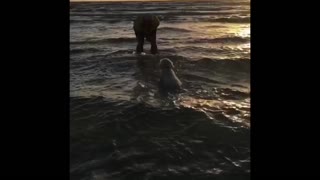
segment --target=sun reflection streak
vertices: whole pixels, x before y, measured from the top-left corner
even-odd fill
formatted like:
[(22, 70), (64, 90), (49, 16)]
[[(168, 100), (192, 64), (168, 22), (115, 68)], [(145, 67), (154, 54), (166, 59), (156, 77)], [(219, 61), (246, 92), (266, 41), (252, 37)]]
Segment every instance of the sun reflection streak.
[(223, 100), (225, 101), (213, 100), (204, 99), (198, 98), (187, 97), (180, 99), (179, 103), (182, 107), (189, 108), (199, 111), (203, 112), (211, 119), (215, 119), (213, 116), (216, 114), (222, 114), (227, 118), (233, 122), (240, 123), (247, 127), (250, 127), (250, 103), (245, 101), (238, 101), (240, 102), (233, 101), (229, 101)]

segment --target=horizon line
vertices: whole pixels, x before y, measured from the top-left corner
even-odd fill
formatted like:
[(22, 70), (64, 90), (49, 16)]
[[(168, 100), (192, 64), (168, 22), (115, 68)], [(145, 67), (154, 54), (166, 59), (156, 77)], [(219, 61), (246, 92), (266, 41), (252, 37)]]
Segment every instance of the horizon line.
[(213, 1), (211, 0), (71, 0), (68, 2), (147, 2), (145, 1), (154, 2), (169, 1)]

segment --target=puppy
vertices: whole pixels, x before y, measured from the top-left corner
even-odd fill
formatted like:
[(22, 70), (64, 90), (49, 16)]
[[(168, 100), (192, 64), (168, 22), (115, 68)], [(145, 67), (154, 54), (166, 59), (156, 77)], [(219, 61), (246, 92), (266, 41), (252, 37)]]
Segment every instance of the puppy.
[(161, 92), (179, 92), (181, 89), (182, 82), (181, 84), (181, 82), (176, 75), (173, 69), (174, 67), (172, 61), (167, 58), (165, 58), (160, 60), (161, 75), (160, 79), (159, 86)]

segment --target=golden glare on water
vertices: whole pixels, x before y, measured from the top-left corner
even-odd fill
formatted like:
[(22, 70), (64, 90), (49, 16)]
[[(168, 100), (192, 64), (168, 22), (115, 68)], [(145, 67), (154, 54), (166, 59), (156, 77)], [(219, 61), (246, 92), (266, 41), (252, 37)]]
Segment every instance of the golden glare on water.
[(240, 35), (238, 36), (246, 37), (250, 37), (250, 31), (251, 33), (250, 28), (251, 27), (247, 27), (247, 28), (240, 29), (238, 33)]
[(250, 103), (248, 102), (239, 102), (227, 101), (211, 100), (198, 98), (186, 97), (182, 99), (181, 99), (179, 104), (184, 107), (187, 108), (191, 108), (196, 110), (199, 111), (205, 112), (208, 117), (212, 119), (212, 114), (216, 114), (223, 113), (225, 117), (226, 117), (233, 121), (234, 122), (240, 123), (247, 127), (250, 127)]
[(224, 31), (228, 33), (228, 34), (235, 35), (235, 36), (240, 37), (246, 38), (250, 37), (250, 25), (241, 25), (233, 24), (235, 25), (231, 25), (227, 27), (229, 28)]

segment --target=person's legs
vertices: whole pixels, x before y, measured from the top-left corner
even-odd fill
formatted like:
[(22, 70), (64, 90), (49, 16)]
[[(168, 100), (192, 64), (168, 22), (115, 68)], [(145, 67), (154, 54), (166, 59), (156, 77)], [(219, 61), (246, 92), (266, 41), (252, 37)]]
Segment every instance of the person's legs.
[(151, 53), (153, 54), (157, 54), (158, 52), (158, 50), (156, 40), (156, 30), (150, 35), (149, 40), (151, 44)]
[(143, 52), (144, 38), (145, 38), (143, 33), (139, 32), (136, 32), (135, 30), (136, 38), (138, 42), (136, 49), (136, 53), (141, 54), (139, 53)]

